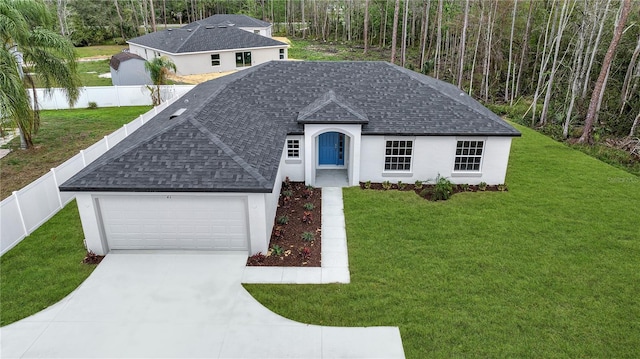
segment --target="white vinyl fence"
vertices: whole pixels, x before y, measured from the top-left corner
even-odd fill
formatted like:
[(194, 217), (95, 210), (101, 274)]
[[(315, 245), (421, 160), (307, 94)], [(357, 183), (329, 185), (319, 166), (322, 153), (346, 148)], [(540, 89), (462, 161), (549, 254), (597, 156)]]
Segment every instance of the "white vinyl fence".
[[(128, 106), (151, 105), (151, 97), (149, 89), (144, 85), (138, 86), (106, 86), (82, 87), (78, 101), (74, 104), (73, 108), (88, 108), (90, 102), (95, 102), (98, 107), (113, 107)], [(40, 89), (36, 89), (36, 93), (39, 109), (44, 110), (48, 110), (67, 109), (71, 108), (63, 90), (59, 88), (54, 88), (50, 90)], [(164, 101), (183, 95), (194, 87), (194, 85), (163, 85), (161, 88), (161, 96)], [(33, 93), (29, 91), (32, 103), (33, 105)]]
[(25, 187), (11, 195), (0, 203), (0, 255), (7, 252), (49, 219), (74, 198), (73, 194), (59, 191), (57, 186), (63, 183), (141, 126), (180, 97), (174, 97), (135, 119), (91, 146), (76, 155)]

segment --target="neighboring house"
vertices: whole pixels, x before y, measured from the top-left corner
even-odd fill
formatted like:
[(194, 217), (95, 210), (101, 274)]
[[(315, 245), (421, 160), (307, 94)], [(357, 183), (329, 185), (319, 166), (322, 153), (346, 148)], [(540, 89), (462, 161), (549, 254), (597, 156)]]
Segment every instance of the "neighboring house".
[(149, 85), (153, 84), (149, 73), (145, 67), (146, 60), (138, 55), (128, 52), (121, 52), (112, 56), (110, 62), (110, 67), (112, 83), (114, 86), (125, 85)]
[(317, 176), (328, 169), (341, 170), (351, 187), (368, 180), (412, 183), (416, 180), (433, 180), (439, 174), (456, 183), (477, 183), (499, 184), (504, 182), (512, 138), (521, 135), (516, 129), (460, 90), (452, 85), (385, 62), (288, 62), (274, 61), (200, 84), (61, 186), (60, 190), (75, 192), (88, 248), (101, 255), (112, 249), (185, 249), (243, 250), (251, 253), (266, 252), (272, 228), (282, 181), (287, 177), (315, 186)]
[(169, 29), (148, 34), (128, 40), (130, 51), (148, 60), (162, 56), (168, 56), (175, 64), (179, 75), (186, 75), (237, 70), (273, 60), (285, 60), (289, 57), (287, 52), (289, 45), (271, 38), (271, 27), (269, 23), (248, 17), (244, 15), (216, 15), (187, 25), (177, 29)]

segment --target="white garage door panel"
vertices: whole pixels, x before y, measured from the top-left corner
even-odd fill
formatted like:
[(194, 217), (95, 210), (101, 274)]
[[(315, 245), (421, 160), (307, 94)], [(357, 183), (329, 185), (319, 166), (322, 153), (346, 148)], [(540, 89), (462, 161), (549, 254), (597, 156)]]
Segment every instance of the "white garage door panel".
[(99, 199), (104, 229), (110, 249), (205, 249), (228, 250), (248, 250), (246, 205), (243, 198), (219, 197), (147, 196), (106, 196)]

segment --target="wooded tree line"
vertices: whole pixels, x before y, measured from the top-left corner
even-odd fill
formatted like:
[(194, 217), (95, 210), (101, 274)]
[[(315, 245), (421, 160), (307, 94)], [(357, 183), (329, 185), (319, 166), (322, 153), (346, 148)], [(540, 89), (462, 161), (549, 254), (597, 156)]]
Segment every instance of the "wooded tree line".
[(186, 23), (218, 13), (242, 13), (274, 23), (274, 32), (289, 36), (334, 43), (345, 43), (359, 48), (365, 53), (373, 51), (390, 52), (389, 61), (455, 84), (476, 98), (491, 104), (506, 104), (523, 109), (527, 122), (533, 126), (544, 126), (567, 137), (578, 137), (589, 143), (592, 134), (635, 135), (640, 119), (640, 2), (628, 0), (326, 0), (108, 0), (101, 1), (73, 0), (47, 0), (59, 16), (60, 32), (76, 41), (97, 28), (105, 32), (105, 36), (128, 38), (171, 24)]

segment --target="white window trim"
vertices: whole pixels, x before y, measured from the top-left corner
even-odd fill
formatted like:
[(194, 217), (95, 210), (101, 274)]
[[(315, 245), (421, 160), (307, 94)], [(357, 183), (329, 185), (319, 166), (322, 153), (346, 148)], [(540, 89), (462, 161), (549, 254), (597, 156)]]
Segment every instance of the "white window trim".
[[(396, 136), (394, 137), (385, 137), (384, 140), (383, 165), (382, 177), (409, 177), (413, 176), (414, 163), (414, 159), (416, 142), (414, 136)], [(410, 163), (409, 170), (386, 170), (385, 167), (387, 154), (386, 156), (386, 152), (387, 147), (386, 145), (387, 141), (411, 141), (412, 143), (410, 159)]]
[[(302, 142), (298, 139), (287, 139), (286, 142), (286, 159), (291, 160), (297, 160), (301, 159), (301, 147), (300, 142)], [(289, 153), (290, 150), (297, 150), (298, 152), (298, 156), (290, 156)], [(289, 147), (290, 141), (293, 142), (297, 142), (297, 148), (291, 148)]]
[[(216, 67), (221, 66), (221, 60), (220, 53), (214, 53), (210, 54), (210, 62), (212, 67)], [(218, 61), (218, 65), (213, 65), (213, 61), (217, 61), (216, 60)], [(217, 59), (213, 59), (213, 55), (218, 55), (218, 57)]]
[[(480, 177), (483, 175), (483, 171), (484, 159), (486, 151), (487, 145), (487, 137), (462, 137), (460, 138), (456, 138), (454, 152), (451, 177)], [(475, 171), (463, 170), (455, 170), (455, 160), (457, 156), (455, 152), (457, 149), (457, 143), (460, 141), (470, 141), (483, 142), (482, 152), (479, 166), (479, 170)]]

